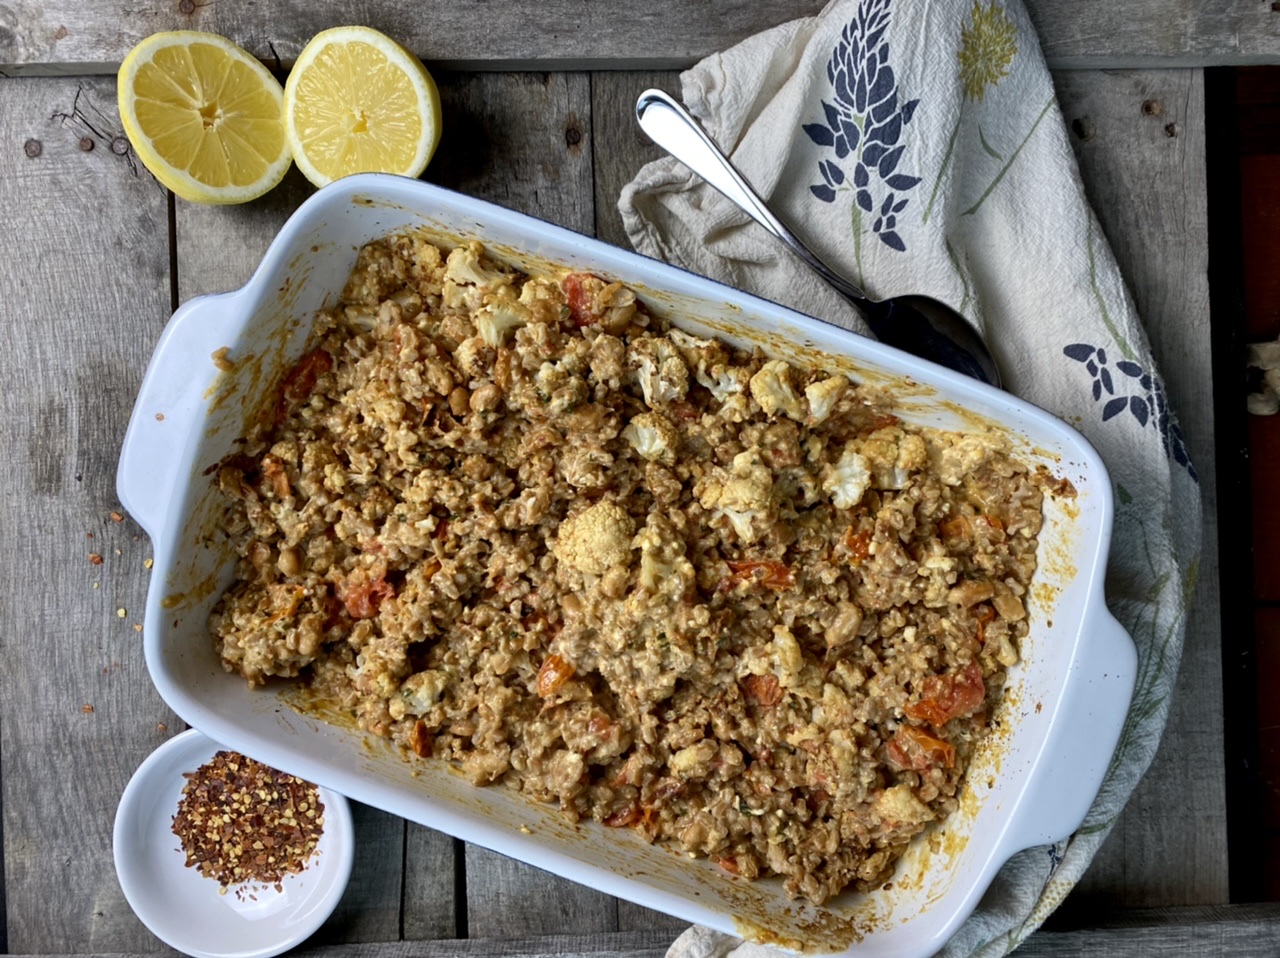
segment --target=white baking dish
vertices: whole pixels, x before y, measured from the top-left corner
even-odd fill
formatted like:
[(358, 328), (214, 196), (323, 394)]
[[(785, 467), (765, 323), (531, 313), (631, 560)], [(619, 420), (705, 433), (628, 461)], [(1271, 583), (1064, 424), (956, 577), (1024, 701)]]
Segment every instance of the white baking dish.
[[(1002, 863), (1018, 850), (1066, 837), (1080, 824), (1100, 785), (1130, 703), (1136, 668), (1135, 647), (1104, 605), (1103, 579), (1112, 519), (1112, 492), (1106, 470), (1092, 448), (1070, 427), (1023, 401), (903, 353), (704, 279), (531, 218), (422, 183), (396, 177), (365, 175), (342, 180), (314, 195), (284, 226), (249, 284), (236, 292), (193, 299), (178, 310), (164, 332), (145, 376), (125, 441), (118, 473), (119, 498), (155, 542), (155, 564), (145, 619), (146, 662), (165, 701), (186, 721), (219, 742), (352, 797), (613, 894), (723, 931), (809, 950), (902, 958), (933, 954), (972, 910)], [(408, 763), (380, 742), (298, 711), (287, 686), (254, 691), (222, 670), (206, 631), (206, 616), (232, 574), (231, 554), (217, 532), (222, 506), (206, 470), (232, 450), (248, 415), (280, 373), (302, 353), (314, 311), (339, 293), (362, 243), (406, 229), (420, 229), (444, 242), (477, 237), (497, 256), (534, 273), (555, 263), (621, 280), (635, 287), (652, 309), (694, 333), (711, 332), (785, 356), (817, 350), (826, 364), (865, 378), (899, 382), (906, 389), (904, 419), (956, 428), (1000, 428), (1013, 438), (1021, 454), (1072, 482), (1079, 496), (1049, 501), (1024, 663), (1015, 669), (996, 735), (971, 768), (961, 810), (914, 846), (886, 891), (841, 896), (820, 910), (785, 899), (778, 882), (734, 880), (713, 864), (644, 845), (630, 830), (568, 825), (554, 808), (535, 805), (501, 786), (477, 790), (443, 763)], [(234, 367), (221, 372), (211, 356), (223, 346)]]

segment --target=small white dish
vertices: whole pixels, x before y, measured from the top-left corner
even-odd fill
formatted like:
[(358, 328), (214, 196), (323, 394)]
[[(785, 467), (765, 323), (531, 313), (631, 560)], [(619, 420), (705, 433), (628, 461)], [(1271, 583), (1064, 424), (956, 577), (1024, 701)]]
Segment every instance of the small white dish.
[(354, 836), (349, 805), (344, 797), (321, 787), (318, 794), (324, 807), (324, 829), (312, 859), (301, 873), (284, 877), (281, 891), (255, 886), (238, 896), (233, 887), (221, 895), (219, 883), (186, 866), (179, 839), (171, 828), (185, 782), (183, 775), (208, 762), (222, 747), (193, 728), (176, 736), (154, 751), (135, 772), (122, 795), (113, 827), (114, 860), (120, 885), (135, 914), (161, 941), (194, 958), (271, 958), (304, 941), (328, 918), (344, 893), (353, 864)]

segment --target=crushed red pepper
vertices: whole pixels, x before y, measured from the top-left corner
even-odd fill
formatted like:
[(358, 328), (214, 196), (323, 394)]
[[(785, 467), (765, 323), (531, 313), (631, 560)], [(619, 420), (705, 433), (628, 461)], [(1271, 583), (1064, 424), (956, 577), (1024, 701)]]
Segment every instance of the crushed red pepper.
[(171, 827), (187, 856), (186, 865), (219, 882), (224, 894), (228, 887), (253, 883), (281, 889), (284, 876), (303, 871), (313, 856), (324, 827), (324, 809), (314, 785), (271, 768), (236, 752), (223, 750), (194, 772), (183, 774), (187, 781)]

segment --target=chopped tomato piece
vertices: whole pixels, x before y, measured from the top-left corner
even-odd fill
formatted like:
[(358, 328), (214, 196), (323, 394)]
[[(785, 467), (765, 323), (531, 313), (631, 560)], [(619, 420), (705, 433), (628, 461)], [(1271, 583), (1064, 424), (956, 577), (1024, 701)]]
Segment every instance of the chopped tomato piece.
[(931, 676), (925, 680), (922, 697), (916, 702), (908, 704), (904, 710), (909, 717), (929, 722), (935, 726), (940, 727), (955, 718), (970, 715), (979, 709), (985, 701), (986, 693), (985, 684), (980, 667), (974, 662), (961, 669), (941, 676)]
[(911, 725), (900, 728), (888, 745), (886, 750), (890, 760), (901, 770), (925, 771), (933, 767), (953, 768), (955, 760), (955, 749), (951, 744)]
[(794, 572), (784, 563), (773, 561), (727, 561), (731, 574), (725, 582), (725, 591), (743, 583), (755, 583), (776, 591), (780, 591), (793, 588), (796, 583)]
[(380, 562), (372, 571), (357, 570), (338, 586), (338, 595), (350, 616), (357, 619), (367, 619), (377, 616), (382, 601), (395, 595), (394, 587), (385, 580), (385, 563)]
[(717, 865), (729, 873), (736, 876), (741, 874), (736, 858), (732, 856), (725, 856), (714, 860)]
[(980, 645), (985, 643), (985, 628), (987, 624), (995, 619), (996, 613), (993, 607), (984, 603), (978, 606), (974, 610), (975, 616), (977, 623), (977, 639)]
[(844, 535), (842, 542), (850, 554), (850, 563), (859, 564), (867, 559), (870, 555), (870, 547), (873, 535), (870, 530), (855, 533), (852, 525)]
[(282, 382), (280, 396), (276, 411), (275, 420), (277, 425), (283, 423), (294, 406), (306, 399), (314, 389), (320, 375), (332, 369), (333, 365), (332, 357), (323, 348), (317, 347), (302, 356), (298, 362), (285, 376)]
[(543, 662), (539, 670), (537, 678), (537, 694), (544, 699), (552, 695), (565, 685), (575, 672), (574, 667), (558, 655), (553, 654), (547, 657)]
[(570, 311), (570, 319), (578, 328), (593, 324), (599, 317), (595, 307), (595, 295), (594, 288), (602, 285), (602, 281), (590, 274), (580, 273), (572, 273), (564, 277), (561, 284), (566, 296), (566, 302)]
[(943, 521), (939, 526), (939, 530), (945, 539), (967, 539), (971, 537), (972, 527), (968, 517), (962, 514), (957, 514)]
[(888, 414), (883, 414), (871, 420), (867, 427), (867, 432), (873, 432), (885, 428), (896, 425), (901, 421), (896, 415)]
[(409, 743), (415, 754), (421, 757), (430, 757), (432, 753), (433, 738), (428, 728), (424, 722), (420, 720), (415, 723), (410, 733)]
[(641, 811), (636, 803), (632, 803), (622, 810), (615, 812), (604, 818), (602, 823), (607, 827), (625, 827), (633, 825), (642, 820)]
[(278, 498), (283, 499), (289, 496), (291, 491), (288, 477), (283, 465), (279, 459), (271, 455), (265, 455), (261, 463), (262, 473), (269, 483)]
[(764, 675), (749, 675), (742, 680), (742, 685), (747, 698), (766, 707), (771, 707), (777, 705), (783, 697), (783, 692), (777, 676), (770, 674)]

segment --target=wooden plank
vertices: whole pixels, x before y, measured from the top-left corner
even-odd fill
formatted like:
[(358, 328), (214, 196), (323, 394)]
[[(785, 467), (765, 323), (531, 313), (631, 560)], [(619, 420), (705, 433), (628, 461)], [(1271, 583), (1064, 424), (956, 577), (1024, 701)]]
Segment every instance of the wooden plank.
[[(355, 19), (385, 31), (434, 64), (455, 69), (669, 69), (685, 67), (750, 35), (793, 18), (816, 14), (824, 0), (784, 0), (767, 5), (717, 0), (694, 4), (673, 0), (636, 4), (620, 0), (543, 0), (536, 15), (501, 15), (485, 0), (426, 0), (408, 6), (393, 0), (367, 0)], [(0, 70), (11, 75), (44, 73), (59, 75), (114, 72), (126, 52), (143, 37), (158, 30), (193, 29), (223, 33), (272, 66), (289, 65), (311, 36), (323, 28), (348, 23), (354, 18), (345, 4), (245, 4), (182, 0), (160, 4), (105, 0), (89, 4), (65, 0), (20, 0), (0, 7)], [(1280, 16), (1265, 2), (1238, 0), (1134, 0), (1120, 5), (1108, 0), (1027, 0), (1051, 66), (1062, 68), (1237, 65), (1280, 61)]]
[(1225, 903), (1228, 885), (1224, 781), (1216, 491), (1208, 297), (1203, 73), (1199, 71), (1137, 71), (1117, 73), (1059, 73), (1055, 81), (1088, 193), (1144, 319), (1173, 406), (1179, 416), (1192, 459), (1198, 466), (1205, 509), (1198, 592), (1191, 605), (1184, 655), (1165, 736), (1154, 763), (1085, 879), (1069, 900), (1067, 908), (1090, 910), (1101, 904), (1120, 906)]
[(456, 839), (414, 823), (406, 822), (401, 937), (406, 940), (445, 939), (466, 936), (465, 918), (464, 845)]
[[(1093, 927), (1066, 931), (1039, 931), (1018, 949), (1017, 955), (1033, 958), (1201, 958), (1204, 954), (1229, 958), (1272, 958), (1280, 948), (1280, 904), (1258, 904), (1203, 908), (1141, 910)], [(555, 936), (498, 940), (404, 941), (317, 947), (309, 943), (293, 953), (308, 958), (662, 958), (673, 939), (667, 932), (617, 932), (587, 936)], [(55, 954), (15, 954), (10, 958), (82, 958), (71, 953)]]
[[(559, 935), (498, 940), (396, 941), (315, 947), (310, 941), (289, 954), (311, 958), (663, 958), (672, 939), (668, 935), (639, 932), (580, 936)], [(83, 954), (69, 953), (40, 955), (40, 958), (84, 958)], [(18, 954), (9, 958), (37, 958), (36, 954)], [(112, 958), (130, 958), (128, 952)]]
[(113, 80), (9, 80), (0, 84), (0, 205), (6, 220), (0, 236), (0, 321), (6, 331), (6, 348), (0, 352), (0, 414), (7, 454), (0, 463), (0, 506), (8, 531), (0, 563), (6, 598), (0, 602), (0, 733), (4, 758), (4, 867), (8, 946), (20, 951), (102, 950), (149, 951), (160, 945), (133, 916), (115, 880), (110, 834), (119, 796), (138, 764), (180, 726), (146, 678), (140, 630), (150, 544), (132, 522), (120, 515), (114, 480), (117, 455), (141, 375), (170, 307), (167, 199), (163, 190), (110, 147), (119, 133)]
[(679, 74), (675, 71), (619, 71), (593, 73), (592, 78), (592, 114), (595, 173), (595, 230), (598, 238), (624, 248), (631, 248), (617, 205), (623, 186), (632, 180), (642, 165), (666, 154), (642, 132), (635, 120), (635, 102), (640, 93), (652, 87), (679, 96), (680, 88)]

